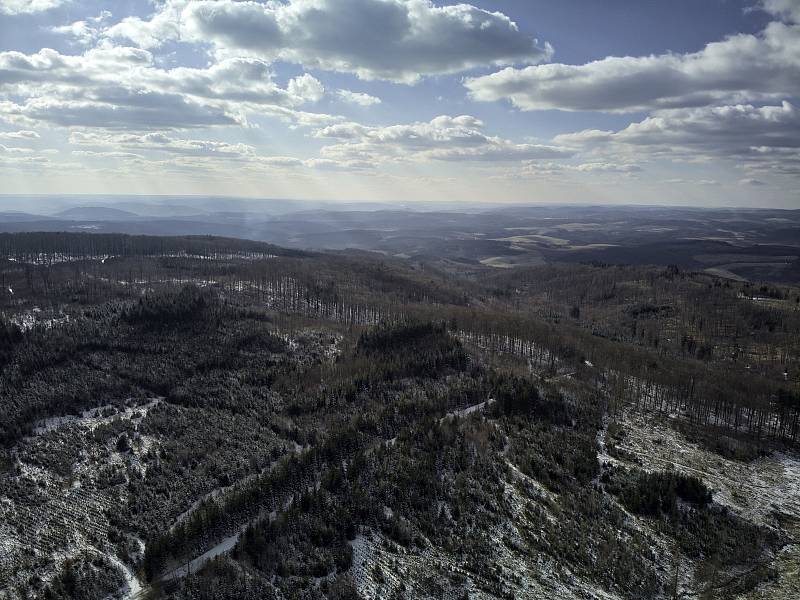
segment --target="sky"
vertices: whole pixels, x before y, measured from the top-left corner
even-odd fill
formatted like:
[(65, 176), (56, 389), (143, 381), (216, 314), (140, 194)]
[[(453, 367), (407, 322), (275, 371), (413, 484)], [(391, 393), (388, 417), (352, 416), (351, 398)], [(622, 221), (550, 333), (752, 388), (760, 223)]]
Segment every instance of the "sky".
[(800, 0), (475, 0), (471, 3), (419, 0), (0, 0), (0, 194), (171, 194), (384, 202), (611, 203), (800, 208)]

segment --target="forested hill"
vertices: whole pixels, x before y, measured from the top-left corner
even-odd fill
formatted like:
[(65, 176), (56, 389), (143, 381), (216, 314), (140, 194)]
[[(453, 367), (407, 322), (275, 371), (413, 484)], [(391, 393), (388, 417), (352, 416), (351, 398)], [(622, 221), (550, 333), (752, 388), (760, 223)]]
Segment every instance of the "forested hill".
[(780, 573), (791, 568), (799, 508), (797, 442), (800, 424), (800, 289), (730, 282), (673, 268), (590, 265), (552, 265), (458, 277), (421, 264), (364, 253), (302, 253), (254, 242), (204, 237), (153, 238), (83, 234), (0, 234), (0, 598), (187, 598), (670, 598), (693, 594), (711, 598), (745, 598), (754, 589), (781, 585)]
[(227, 256), (241, 258), (268, 258), (274, 256), (306, 256), (302, 251), (284, 249), (271, 244), (240, 239), (208, 236), (133, 236), (117, 234), (29, 232), (28, 232), (18, 233), (0, 233), (0, 258), (25, 263), (39, 264), (47, 261), (56, 262), (126, 257), (189, 256), (199, 258), (221, 258)]

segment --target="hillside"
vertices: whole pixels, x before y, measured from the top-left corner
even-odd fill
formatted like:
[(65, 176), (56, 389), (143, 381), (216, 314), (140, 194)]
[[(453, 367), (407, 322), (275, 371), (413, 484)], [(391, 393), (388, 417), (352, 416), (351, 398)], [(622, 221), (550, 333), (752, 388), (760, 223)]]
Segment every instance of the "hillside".
[(430, 264), (360, 252), (310, 253), (236, 239), (45, 233), (0, 233), (0, 598), (153, 599), (298, 598), (796, 598), (800, 557), (800, 455), (797, 450), (800, 420), (800, 289), (791, 286), (745, 283), (672, 267), (557, 264), (457, 274)]

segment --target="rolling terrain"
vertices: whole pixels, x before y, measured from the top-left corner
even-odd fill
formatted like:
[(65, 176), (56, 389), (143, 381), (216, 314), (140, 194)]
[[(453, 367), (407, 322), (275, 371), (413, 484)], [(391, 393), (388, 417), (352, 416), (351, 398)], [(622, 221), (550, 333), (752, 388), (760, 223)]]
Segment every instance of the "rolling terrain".
[[(800, 453), (800, 289), (785, 284), (745, 282), (679, 266), (548, 263), (501, 269), (440, 256), (435, 260), (356, 251), (314, 252), (231, 238), (40, 232), (0, 235), (0, 598), (487, 598), (791, 598), (797, 589)], [(521, 233), (509, 244), (563, 244), (545, 233)]]
[[(114, 198), (104, 204), (102, 198), (67, 198), (48, 214), (34, 215), (21, 212), (0, 212), (0, 231), (23, 232), (27, 231), (121, 233), (137, 235), (212, 235), (251, 239), (305, 250), (335, 250), (356, 249), (421, 262), (455, 273), (481, 272), (484, 267), (509, 269), (559, 263), (592, 263), (630, 265), (675, 265), (685, 270), (704, 271), (718, 277), (751, 282), (800, 283), (800, 211), (765, 209), (715, 209), (639, 206), (626, 207), (602, 206), (485, 206), (466, 209), (446, 204), (419, 204), (399, 209), (381, 205), (324, 205), (289, 201), (225, 200), (226, 211), (220, 212), (216, 199), (178, 198)], [(19, 201), (5, 197), (5, 206), (25, 206)]]

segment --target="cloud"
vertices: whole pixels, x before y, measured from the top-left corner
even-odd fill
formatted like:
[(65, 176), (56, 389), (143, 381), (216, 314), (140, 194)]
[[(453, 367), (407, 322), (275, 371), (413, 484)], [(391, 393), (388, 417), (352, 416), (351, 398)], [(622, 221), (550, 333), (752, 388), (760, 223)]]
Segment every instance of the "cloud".
[(436, 6), (429, 0), (289, 0), (285, 3), (224, 0), (170, 0), (149, 21), (130, 17), (106, 32), (112, 38), (129, 40), (144, 48), (151, 48), (170, 40), (211, 44), (219, 56), (254, 56), (270, 62), (279, 60), (318, 69), (353, 73), (363, 79), (379, 79), (412, 83), (425, 76), (460, 72), (477, 67), (536, 63), (548, 58), (553, 50), (547, 45), (540, 45), (531, 37), (521, 32), (515, 23), (502, 13), (483, 10), (468, 4)]
[[(197, 170), (212, 170), (220, 168), (220, 160), (224, 160), (226, 169), (233, 167), (252, 169), (265, 167), (279, 169), (303, 168), (333, 170), (350, 170), (370, 168), (374, 166), (354, 161), (337, 161), (326, 159), (303, 159), (289, 156), (259, 155), (254, 147), (246, 144), (217, 141), (176, 138), (168, 132), (156, 132), (138, 134), (73, 131), (69, 138), (70, 144), (92, 149), (72, 150), (73, 156), (97, 159), (114, 159), (146, 163), (154, 168), (179, 168), (184, 171)], [(172, 155), (166, 159), (144, 158), (154, 153)]]
[(800, 3), (796, 0), (763, 0), (761, 4), (762, 9), (769, 13), (774, 15), (789, 22), (800, 23)]
[(738, 181), (739, 185), (743, 186), (758, 187), (766, 186), (767, 184), (760, 180), (752, 178), (744, 178)]
[(572, 145), (592, 145), (613, 143), (649, 146), (656, 145), (661, 146), (698, 148), (717, 154), (750, 154), (757, 148), (800, 148), (800, 111), (787, 101), (778, 106), (764, 106), (758, 107), (748, 104), (687, 109), (676, 109), (659, 111), (639, 122), (635, 122), (620, 131), (586, 130), (574, 133), (557, 135), (554, 139), (557, 144)]
[(141, 48), (148, 49), (153, 49), (158, 47), (168, 40), (180, 40), (180, 14), (183, 7), (188, 3), (184, 0), (173, 1), (169, 0), (161, 5), (160, 9), (148, 20), (137, 17), (126, 17), (116, 24), (104, 31), (104, 36), (109, 39), (119, 41), (129, 41)]
[(6, 103), (0, 104), (0, 115), (13, 122), (42, 122), (65, 127), (89, 127), (113, 129), (137, 129), (192, 128), (240, 124), (236, 117), (222, 110), (194, 103), (179, 95), (149, 92), (137, 93), (125, 90), (110, 90), (107, 95), (100, 95), (96, 101), (85, 101), (38, 98), (26, 101), (22, 104)]
[(74, 145), (136, 149), (140, 151), (147, 150), (190, 156), (210, 156), (230, 158), (250, 157), (255, 155), (255, 147), (246, 144), (204, 140), (179, 139), (162, 132), (142, 134), (113, 134), (75, 131), (70, 134), (69, 142)]
[(582, 65), (550, 64), (516, 68), (510, 67), (489, 75), (466, 79), (465, 84), (472, 99), (479, 101), (508, 100), (521, 110), (545, 110), (625, 112), (704, 106), (723, 103), (776, 99), (800, 95), (800, 25), (776, 21), (771, 23), (758, 35), (740, 34), (709, 44), (699, 52), (684, 54), (671, 53), (641, 57), (609, 57)]
[(567, 147), (617, 155), (627, 153), (641, 154), (645, 153), (670, 155), (683, 159), (727, 159), (749, 168), (757, 168), (787, 174), (800, 172), (800, 111), (790, 103), (784, 102), (780, 105), (768, 106), (739, 105), (665, 110), (659, 111), (639, 122), (635, 122), (620, 131), (588, 130), (554, 136), (554, 143)]
[(33, 152), (32, 150), (28, 148), (8, 147), (4, 145), (0, 144), (0, 153), (7, 154), (27, 154)]
[[(273, 83), (271, 66), (259, 59), (241, 58), (224, 60), (205, 68), (178, 67), (171, 69), (158, 68), (151, 52), (137, 48), (100, 46), (89, 50), (81, 55), (64, 55), (54, 50), (45, 48), (34, 54), (28, 55), (13, 51), (0, 53), (0, 88), (19, 95), (51, 92), (64, 94), (64, 85), (75, 86), (67, 92), (91, 92), (92, 88), (113, 87), (186, 94), (199, 98), (227, 100), (241, 102), (277, 104), (289, 106), (305, 101)], [(44, 90), (40, 88), (40, 84), (60, 84)], [(304, 78), (307, 87), (312, 83)]]
[(0, 52), (0, 90), (17, 95), (32, 95), (43, 90), (38, 87), (43, 83), (79, 86), (93, 83), (106, 83), (120, 79), (137, 67), (147, 67), (153, 65), (153, 57), (149, 52), (135, 48), (98, 48), (90, 50), (79, 56), (61, 54), (54, 49), (44, 48), (38, 52), (28, 55), (14, 51)]
[(548, 145), (515, 143), (509, 140), (485, 134), (482, 130), (484, 125), (479, 119), (466, 115), (453, 117), (449, 116), (439, 116), (430, 121), (380, 127), (365, 126), (357, 123), (340, 123), (317, 130), (314, 135), (318, 138), (335, 140), (339, 143), (323, 147), (321, 153), (325, 158), (332, 159), (365, 161), (376, 160), (430, 160), (453, 161), (506, 161), (569, 157), (573, 154), (572, 150)]
[(69, 0), (2, 0), (0, 3), (0, 14), (12, 15), (31, 14), (42, 12), (56, 8), (69, 2)]
[(321, 158), (311, 159), (303, 161), (303, 165), (307, 168), (324, 171), (339, 171), (343, 172), (364, 171), (374, 170), (376, 166), (374, 162), (363, 160), (338, 160)]
[(0, 139), (27, 140), (32, 140), (40, 138), (39, 134), (35, 131), (23, 130), (13, 132), (0, 132)]
[(299, 99), (301, 103), (306, 102), (315, 103), (323, 98), (325, 91), (324, 87), (321, 82), (309, 74), (306, 73), (289, 81), (287, 88), (288, 93)]
[(76, 21), (66, 25), (51, 27), (49, 31), (59, 34), (64, 35), (72, 39), (75, 44), (85, 46), (93, 45), (100, 37), (105, 23), (112, 15), (109, 11), (102, 11), (98, 17), (85, 20)]
[(295, 78), (284, 89), (275, 83), (270, 65), (261, 59), (247, 57), (224, 59), (205, 68), (178, 67), (170, 69), (159, 68), (150, 51), (137, 48), (100, 46), (79, 55), (65, 55), (49, 48), (29, 55), (14, 51), (0, 52), (0, 94), (20, 98), (11, 108), (19, 123), (47, 122), (55, 125), (152, 130), (246, 124), (248, 112), (270, 115), (299, 125), (329, 123), (336, 117), (297, 112), (296, 108), (305, 103), (318, 101), (324, 93), (323, 85), (311, 75), (305, 74)]
[[(31, 172), (39, 172), (55, 170), (59, 168), (59, 165), (48, 160), (47, 157), (39, 155), (23, 154), (13, 153), (15, 154), (6, 153), (1, 145), (0, 147), (0, 170), (10, 171), (10, 175), (14, 176), (20, 173), (20, 171)], [(77, 167), (73, 163), (72, 167), (73, 171)]]
[(67, 25), (53, 27), (49, 30), (55, 33), (71, 37), (77, 44), (87, 46), (93, 44), (98, 38), (100, 34), (100, 30), (85, 21), (77, 21)]
[(524, 168), (532, 173), (539, 174), (568, 173), (600, 175), (599, 174), (619, 175), (630, 176), (643, 170), (639, 165), (633, 163), (623, 162), (591, 162), (576, 164), (570, 164), (547, 162), (527, 161)]
[(347, 103), (359, 105), (364, 107), (379, 104), (382, 102), (380, 98), (364, 93), (359, 93), (343, 89), (339, 89), (336, 93), (340, 100)]
[(661, 181), (661, 183), (668, 185), (680, 185), (703, 186), (719, 186), (720, 182), (716, 180), (710, 179), (689, 180), (681, 178), (672, 178)]
[(635, 173), (643, 170), (640, 166), (633, 164), (621, 164), (604, 162), (602, 163), (584, 163), (576, 166), (575, 169), (580, 172), (591, 173)]
[(291, 81), (288, 89), (280, 88), (273, 80), (273, 74), (270, 65), (260, 59), (244, 58), (234, 58), (220, 61), (206, 68), (194, 68), (180, 67), (169, 70), (154, 69), (140, 74), (141, 85), (146, 85), (210, 100), (221, 100), (252, 105), (274, 105), (290, 107), (319, 99), (321, 84), (311, 76), (304, 75)]
[(284, 168), (291, 168), (305, 165), (303, 160), (294, 157), (278, 156), (260, 156), (255, 158), (255, 162), (266, 166)]
[(116, 151), (101, 152), (86, 150), (75, 150), (70, 153), (74, 156), (92, 158), (130, 160), (130, 159), (137, 160), (144, 159), (144, 157), (138, 154)]

